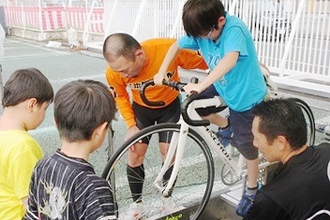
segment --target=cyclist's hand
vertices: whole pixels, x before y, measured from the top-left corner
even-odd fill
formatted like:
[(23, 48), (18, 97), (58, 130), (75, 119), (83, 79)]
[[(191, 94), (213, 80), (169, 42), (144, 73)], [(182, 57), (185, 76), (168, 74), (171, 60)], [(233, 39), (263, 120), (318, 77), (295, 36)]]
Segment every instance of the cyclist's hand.
[[(128, 130), (125, 138), (125, 142), (127, 140), (141, 130), (135, 125), (133, 126), (131, 126)], [(136, 150), (134, 148), (134, 144), (131, 148), (132, 151)]]
[(154, 81), (155, 85), (162, 85), (162, 82), (164, 78), (165, 78), (163, 73), (157, 73), (154, 77)]
[(194, 92), (200, 93), (202, 90), (201, 86), (199, 85), (201, 84), (189, 83), (187, 85), (183, 87), (186, 93), (189, 95)]

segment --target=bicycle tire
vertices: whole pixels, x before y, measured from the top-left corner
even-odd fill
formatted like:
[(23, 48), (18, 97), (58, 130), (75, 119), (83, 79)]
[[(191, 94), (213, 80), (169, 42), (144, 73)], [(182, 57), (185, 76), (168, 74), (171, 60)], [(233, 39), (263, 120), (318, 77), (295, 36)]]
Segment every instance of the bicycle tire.
[(315, 131), (316, 133), (315, 124), (315, 120), (314, 115), (311, 109), (308, 104), (304, 101), (298, 98), (290, 98), (290, 99), (295, 101), (300, 107), (301, 108), (306, 119), (307, 127), (307, 142), (308, 146), (313, 146), (315, 142)]
[(114, 197), (118, 207), (118, 219), (125, 219), (125, 214), (128, 210), (130, 204), (133, 202), (128, 183), (126, 171), (128, 150), (133, 144), (138, 142), (143, 138), (151, 136), (148, 148), (144, 160), (145, 179), (143, 189), (142, 199), (144, 208), (144, 214), (142, 219), (166, 219), (172, 219), (174, 217), (181, 219), (197, 219), (201, 214), (207, 204), (211, 194), (214, 178), (214, 165), (213, 158), (209, 149), (202, 137), (196, 131), (189, 129), (186, 147), (183, 156), (171, 198), (174, 202), (175, 206), (173, 213), (168, 213), (161, 208), (162, 203), (165, 199), (160, 192), (153, 187), (153, 182), (161, 168), (161, 159), (156, 154), (160, 155), (158, 145), (158, 135), (154, 135), (160, 132), (180, 132), (180, 125), (171, 123), (164, 123), (148, 127), (142, 130), (123, 144), (114, 154), (108, 162), (101, 176), (109, 181), (114, 191)]

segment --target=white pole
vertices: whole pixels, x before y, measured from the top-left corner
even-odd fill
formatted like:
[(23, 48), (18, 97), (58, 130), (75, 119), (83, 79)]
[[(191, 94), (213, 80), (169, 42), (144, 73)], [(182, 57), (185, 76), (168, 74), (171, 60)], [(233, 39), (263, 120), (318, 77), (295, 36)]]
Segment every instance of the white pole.
[(42, 9), (41, 0), (38, 0), (38, 4), (39, 8), (38, 12), (39, 12), (38, 16), (39, 18), (40, 32), (43, 33), (42, 18)]
[(83, 34), (83, 45), (85, 46), (88, 40), (89, 32), (89, 28), (91, 21), (92, 13), (94, 9), (95, 1), (96, 0), (93, 0), (89, 13), (87, 13), (87, 0), (86, 3), (86, 21)]
[(140, 25), (141, 20), (145, 7), (147, 1), (146, 0), (142, 0), (140, 5), (138, 13), (136, 18), (135, 21), (132, 32), (132, 36), (135, 37), (136, 37), (139, 25)]
[(175, 19), (174, 25), (173, 25), (171, 34), (170, 35), (171, 38), (175, 38), (175, 34), (177, 33), (177, 28), (178, 28), (180, 23), (179, 23), (181, 20), (182, 9), (185, 2), (186, 1), (181, 0), (179, 4), (179, 5), (176, 18)]
[[(110, 17), (107, 24), (104, 37), (103, 42), (106, 39), (109, 34), (111, 25), (112, 23), (115, 12), (115, 11), (117, 8), (118, 0), (115, 0), (110, 14)], [(104, 11), (107, 11), (105, 7), (106, 7), (106, 4), (104, 4)]]
[(295, 19), (292, 26), (292, 30), (290, 34), (288, 42), (286, 44), (284, 53), (279, 66), (279, 76), (281, 79), (284, 75), (284, 70), (286, 61), (290, 51), (291, 47), (293, 43), (293, 39), (297, 30), (298, 26), (299, 26), (299, 22), (301, 22), (301, 18), (303, 10), (305, 6), (305, 0), (301, 0), (300, 3)]

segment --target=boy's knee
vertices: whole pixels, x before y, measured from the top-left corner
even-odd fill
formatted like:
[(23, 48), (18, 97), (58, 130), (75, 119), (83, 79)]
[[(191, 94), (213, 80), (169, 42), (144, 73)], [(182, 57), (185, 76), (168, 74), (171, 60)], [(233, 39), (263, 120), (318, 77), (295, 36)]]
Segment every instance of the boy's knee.
[(236, 145), (232, 143), (237, 149), (246, 159), (250, 160), (254, 160), (258, 158), (258, 149), (251, 144), (250, 143), (240, 144), (241, 145)]

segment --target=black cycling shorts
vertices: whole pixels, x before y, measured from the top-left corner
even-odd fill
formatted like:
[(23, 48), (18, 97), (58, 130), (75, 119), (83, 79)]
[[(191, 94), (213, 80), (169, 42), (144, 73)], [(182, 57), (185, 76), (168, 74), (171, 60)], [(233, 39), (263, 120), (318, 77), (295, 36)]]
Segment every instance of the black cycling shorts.
[[(174, 101), (167, 106), (163, 108), (155, 109), (153, 109), (138, 105), (137, 103), (133, 102), (132, 106), (135, 114), (135, 119), (137, 124), (136, 124), (139, 129), (143, 129), (144, 128), (152, 125), (157, 124), (168, 122), (175, 122), (175, 123), (179, 121), (181, 112), (181, 105), (179, 97), (177, 97)], [(162, 142), (168, 142), (168, 134), (161, 132), (159, 138), (161, 143)], [(149, 138), (145, 138), (147, 139), (142, 140), (143, 143), (149, 143)]]

